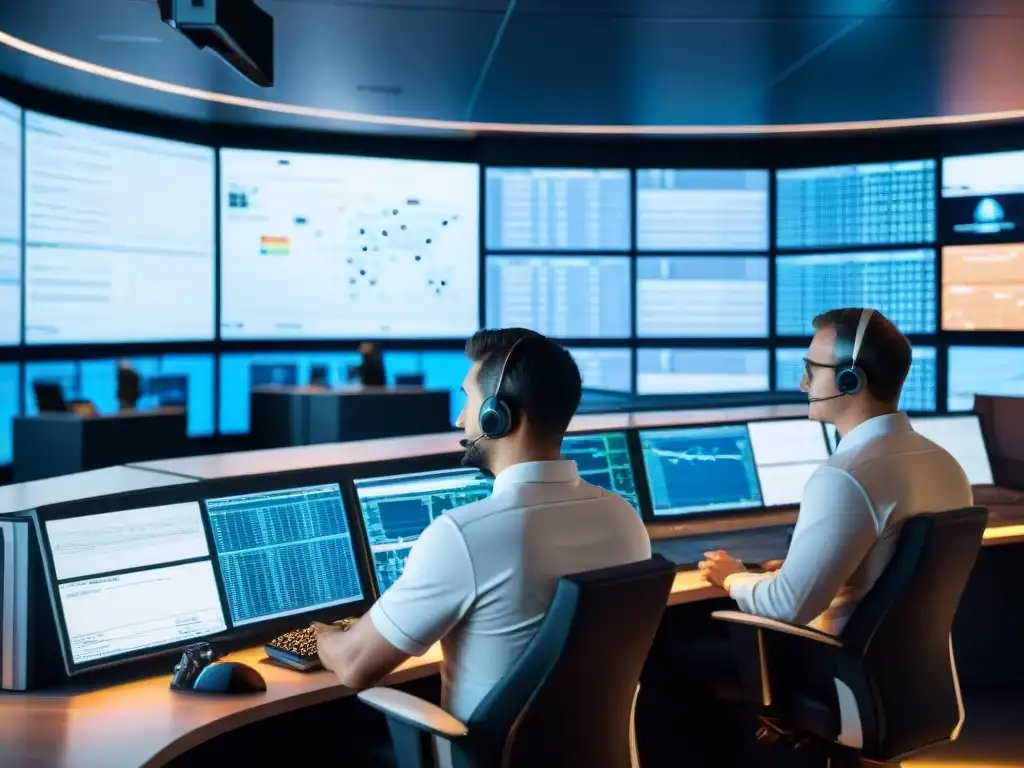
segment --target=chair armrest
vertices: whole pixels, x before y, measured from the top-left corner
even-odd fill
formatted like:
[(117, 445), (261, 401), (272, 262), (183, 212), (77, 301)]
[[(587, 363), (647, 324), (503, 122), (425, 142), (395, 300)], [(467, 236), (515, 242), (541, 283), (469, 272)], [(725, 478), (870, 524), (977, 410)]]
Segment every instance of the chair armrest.
[(747, 625), (754, 628), (798, 637), (838, 648), (843, 647), (841, 642), (837, 637), (805, 626), (793, 624), (773, 619), (736, 611), (716, 611), (712, 613), (712, 617), (718, 620), (733, 624)]
[(465, 737), (468, 733), (467, 726), (440, 707), (400, 690), (386, 687), (376, 687), (359, 692), (357, 696), (362, 702), (384, 714), (388, 717), (415, 728), (450, 740)]

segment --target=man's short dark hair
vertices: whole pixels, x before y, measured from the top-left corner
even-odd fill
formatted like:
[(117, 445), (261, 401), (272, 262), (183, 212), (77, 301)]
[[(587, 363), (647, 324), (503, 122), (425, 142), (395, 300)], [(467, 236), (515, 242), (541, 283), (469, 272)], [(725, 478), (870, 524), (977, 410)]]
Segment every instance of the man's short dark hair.
[(506, 369), (501, 391), (513, 409), (526, 415), (533, 433), (543, 441), (560, 442), (579, 405), (582, 393), (581, 375), (575, 362), (567, 349), (538, 333), (521, 328), (479, 330), (468, 341), (464, 350), (469, 359), (480, 364), (478, 383), (485, 398), (495, 394), (502, 366), (508, 353), (516, 342), (528, 336), (517, 348)]
[[(858, 355), (857, 366), (866, 375), (865, 388), (878, 400), (887, 403), (897, 404), (912, 361), (911, 346), (907, 338), (888, 318), (875, 310), (866, 329)], [(834, 362), (839, 363), (851, 360), (857, 330), (864, 308), (842, 308), (828, 311), (815, 317), (812, 322), (814, 329), (830, 328), (835, 329)]]

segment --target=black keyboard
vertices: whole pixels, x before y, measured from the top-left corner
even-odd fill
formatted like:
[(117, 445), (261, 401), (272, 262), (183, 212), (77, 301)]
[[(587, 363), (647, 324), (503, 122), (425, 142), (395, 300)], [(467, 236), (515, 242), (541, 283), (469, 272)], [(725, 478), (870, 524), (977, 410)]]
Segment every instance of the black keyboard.
[(747, 565), (755, 565), (772, 560), (784, 559), (788, 550), (792, 527), (787, 525), (732, 532), (723, 532), (652, 541), (652, 550), (675, 563), (680, 570), (694, 569), (707, 551), (724, 550)]
[[(305, 627), (288, 632), (272, 640), (265, 645), (265, 652), (269, 658), (283, 665), (299, 671), (309, 671), (320, 668), (316, 636), (314, 630), (310, 627)], [(346, 618), (334, 623), (345, 631), (357, 620), (353, 618)]]

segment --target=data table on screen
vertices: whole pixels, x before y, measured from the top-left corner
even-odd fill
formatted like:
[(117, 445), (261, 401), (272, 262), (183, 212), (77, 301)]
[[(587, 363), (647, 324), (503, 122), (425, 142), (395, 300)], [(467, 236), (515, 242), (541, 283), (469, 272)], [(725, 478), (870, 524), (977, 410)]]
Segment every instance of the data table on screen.
[(626, 251), (631, 246), (631, 205), (630, 174), (628, 170), (616, 169), (495, 168), (487, 168), (485, 187), (486, 247), (490, 250), (525, 250)]
[(479, 168), (476, 164), (226, 149), (221, 150), (221, 334), (224, 339), (419, 338), (463, 338), (476, 330), (479, 323)]
[(633, 360), (633, 350), (626, 348), (588, 348), (572, 347), (568, 349), (580, 370), (583, 387), (601, 390), (612, 390), (618, 392), (628, 392), (632, 390)]
[(769, 249), (768, 204), (769, 171), (763, 170), (696, 170), (649, 169), (637, 171), (637, 248), (641, 251), (714, 251), (759, 252)]
[(936, 240), (936, 164), (934, 160), (886, 163), (778, 170), (776, 174), (776, 244), (778, 249), (824, 248), (929, 243)]
[(339, 486), (330, 484), (257, 493), (206, 500), (206, 506), (232, 621), (237, 626), (360, 601), (363, 597), (356, 557)]
[(489, 255), (486, 262), (486, 322), (489, 327), (522, 327), (556, 338), (628, 338), (631, 333), (632, 290), (629, 258), (616, 256), (561, 256)]
[(745, 424), (641, 431), (639, 435), (654, 515), (658, 517), (747, 509), (763, 506), (749, 435)]
[(974, 406), (974, 395), (978, 394), (1017, 397), (1024, 397), (1024, 348), (1004, 346), (981, 347), (963, 346), (950, 346), (947, 353), (948, 384), (947, 393), (947, 409), (951, 412), (972, 410)]
[(124, 510), (46, 521), (47, 555), (56, 578), (59, 608), (66, 632), (66, 649), (72, 664), (88, 664), (134, 652), (176, 645), (222, 632), (227, 628), (198, 502), (189, 502), (162, 506)]
[(22, 336), (22, 320), (21, 315), (22, 293), (22, 176), (23, 151), (22, 109), (0, 98), (0, 346), (20, 344)]
[(732, 337), (761, 338), (767, 336), (769, 323), (768, 294), (769, 265), (767, 256), (695, 256), (639, 257), (636, 264), (636, 331), (639, 338), (665, 338)]
[(942, 249), (942, 330), (976, 330), (1013, 331), (1024, 330), (1024, 243), (963, 246), (949, 246)]
[[(937, 410), (937, 351), (935, 347), (925, 346), (913, 346), (912, 351), (912, 361), (899, 404), (900, 410), (929, 412)], [(804, 372), (804, 358), (807, 354), (806, 348), (778, 348), (775, 352), (776, 374), (776, 391), (798, 391)]]
[(20, 366), (15, 363), (0, 363), (0, 466), (9, 465), (13, 460), (13, 419), (20, 414), (21, 396), (19, 390)]
[(670, 348), (639, 348), (637, 352), (637, 394), (686, 394), (769, 391), (769, 352), (761, 349), (692, 349)]
[(215, 154), (212, 148), (104, 129), (30, 112), (26, 113), (25, 198), (26, 209), (25, 284), (25, 342), (32, 344), (207, 340), (214, 339), (215, 213)]
[(356, 479), (354, 484), (368, 541), (379, 593), (385, 592), (401, 575), (412, 546), (433, 520), (450, 510), (487, 498), (491, 495), (493, 480), (479, 471), (470, 469), (457, 469), (385, 477)]
[(811, 319), (820, 313), (839, 307), (867, 307), (879, 310), (904, 333), (935, 333), (937, 320), (935, 252), (930, 249), (824, 254), (782, 255), (776, 256), (776, 333), (780, 336), (812, 336)]
[(584, 481), (621, 496), (625, 500), (640, 514), (640, 508), (626, 432), (608, 432), (582, 435), (568, 435), (563, 439), (561, 454), (563, 458), (575, 462), (580, 476)]

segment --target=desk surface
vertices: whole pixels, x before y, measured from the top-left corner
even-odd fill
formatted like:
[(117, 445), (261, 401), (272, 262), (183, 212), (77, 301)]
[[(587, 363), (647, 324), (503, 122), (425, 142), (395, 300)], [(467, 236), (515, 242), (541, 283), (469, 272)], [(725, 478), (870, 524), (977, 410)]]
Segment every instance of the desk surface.
[(254, 393), (265, 394), (298, 395), (415, 395), (444, 393), (447, 397), (451, 391), (446, 388), (402, 385), (369, 386), (356, 384), (331, 387), (320, 387), (309, 385), (283, 386), (267, 386), (253, 387), (250, 391)]
[(0, 515), (37, 508), (45, 505), (98, 497), (130, 491), (148, 489), (193, 482), (193, 479), (144, 470), (128, 466), (116, 466), (106, 468), (5, 486), (0, 486)]

